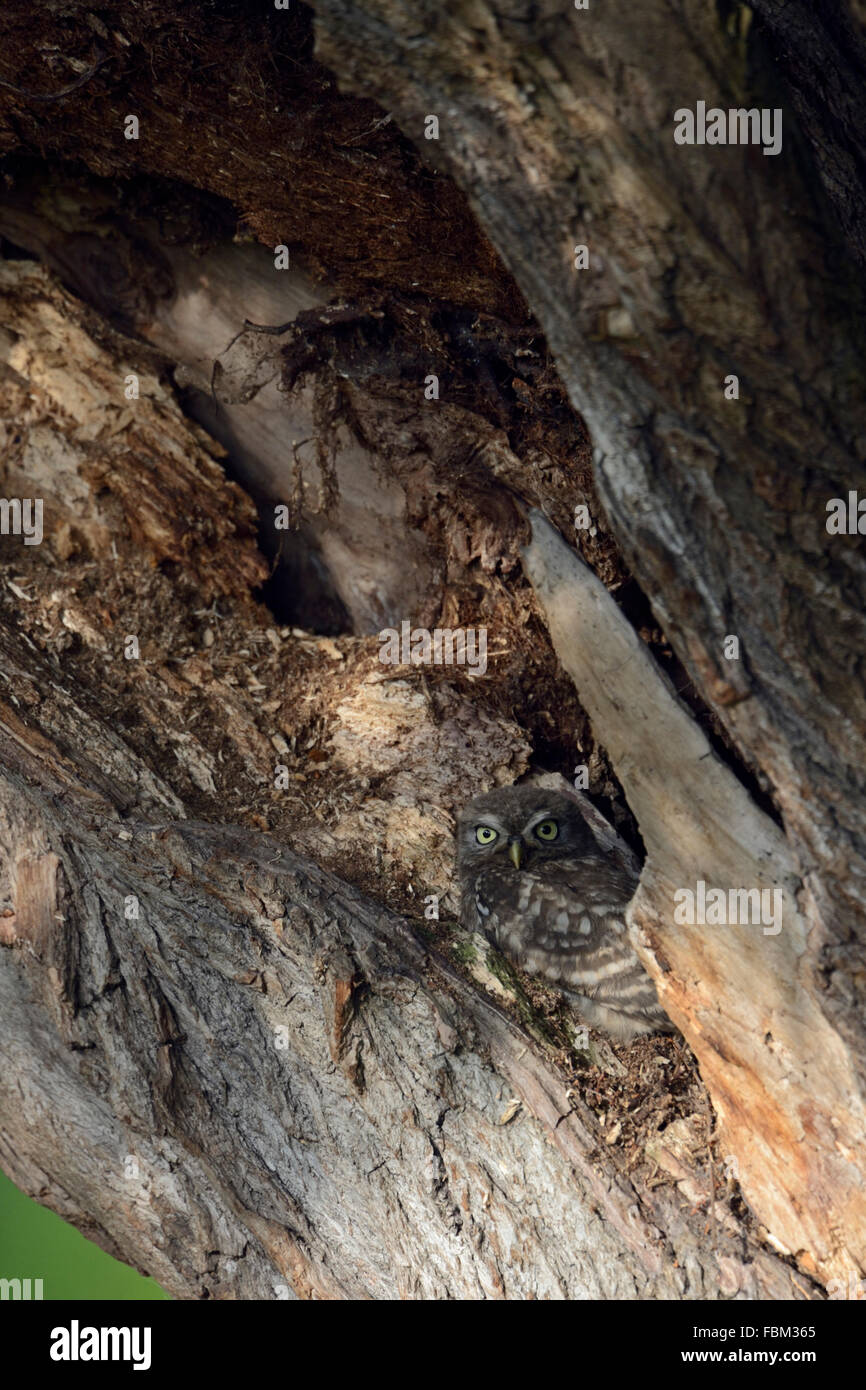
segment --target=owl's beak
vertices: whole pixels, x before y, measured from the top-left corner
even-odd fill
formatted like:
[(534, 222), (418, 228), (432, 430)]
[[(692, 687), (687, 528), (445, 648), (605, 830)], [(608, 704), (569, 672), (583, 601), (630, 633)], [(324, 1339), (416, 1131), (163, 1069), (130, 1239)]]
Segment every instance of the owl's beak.
[(512, 837), (508, 843), (508, 850), (509, 856), (516, 869), (520, 870), (525, 856), (525, 848), (523, 840), (518, 837)]

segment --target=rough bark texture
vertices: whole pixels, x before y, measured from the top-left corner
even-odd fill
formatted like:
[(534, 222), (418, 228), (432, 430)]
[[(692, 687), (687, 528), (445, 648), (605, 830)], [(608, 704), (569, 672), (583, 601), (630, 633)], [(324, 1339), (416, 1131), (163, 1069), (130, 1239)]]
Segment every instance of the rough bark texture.
[[(248, 536), (250, 505), (223, 477), (169, 396), (142, 371), (135, 410), (114, 405), (136, 345), (113, 334), (100, 346), (84, 328), (89, 316), (40, 269), (22, 260), (5, 264), (1, 289), (9, 322), (2, 379), (10, 456), (3, 486), (13, 494), (26, 476), (46, 495), (47, 542), (29, 553), (12, 537), (3, 602), (2, 796), (3, 1166), (17, 1181), (180, 1297), (389, 1296), (808, 1296), (809, 1285), (768, 1252), (721, 1164), (681, 1045), (647, 1043), (632, 1060), (639, 1092), (604, 1093), (605, 1071), (569, 1062), (554, 1020), (517, 995), (530, 1037), (499, 1010), (514, 1010), (514, 981), (491, 974), (476, 943), (417, 918), (414, 935), (402, 920), (282, 846), (288, 840), (407, 905), (426, 890), (449, 896), (450, 825), (444, 811), (496, 770), (507, 781), (525, 769), (528, 747), (516, 724), (486, 716), (450, 682), (425, 695), (398, 677), (382, 682), (368, 638), (330, 640), (274, 627), (247, 594), (260, 566)], [(297, 706), (319, 688), (329, 758), (313, 762), (274, 728), (298, 738)], [(156, 436), (171, 473), (172, 514), (189, 520), (177, 533), (148, 505)], [(292, 767), (298, 795), (272, 789), (275, 755)], [(122, 643), (139, 632), (142, 660), (124, 661)], [(236, 814), (261, 829), (221, 829)], [(608, 1053), (614, 1084), (624, 1068)], [(218, 549), (233, 534), (231, 563)]]
[[(39, 734), (3, 703), (3, 895), (12, 903), (2, 920), (4, 1050), (1, 1151), (4, 1169), (111, 1251), (142, 1266), (179, 1297), (551, 1297), (806, 1296), (809, 1285), (755, 1242), (689, 1148), (687, 1128), (656, 1140), (654, 1183), (630, 1177), (583, 1099), (566, 1085), (529, 1039), (393, 915), (261, 833), (179, 819), (174, 797), (117, 738), (77, 705), (61, 680), (57, 708), (40, 707)], [(10, 691), (58, 685), (57, 674), (3, 639), (3, 665)], [(160, 813), (148, 822), (118, 812), (132, 785), (139, 809)]]
[[(820, 1283), (866, 1270), (863, 1194), (864, 1025), (863, 554), (858, 536), (827, 536), (825, 503), (865, 484), (859, 210), (862, 206), (862, 14), (852, 3), (830, 21), (803, 5), (739, 7), (614, 0), (590, 8), (317, 0), (310, 11), (251, 17), (231, 2), (178, 20), (170, 3), (46, 6), (38, 27), (15, 5), (0, 17), (0, 144), (8, 186), (0, 237), (44, 262), (2, 261), (3, 496), (46, 498), (46, 544), (3, 538), (0, 866), (3, 1016), (0, 1155), (10, 1176), (181, 1296), (812, 1297)], [(635, 940), (698, 1061), (709, 1101), (681, 1043), (581, 1052), (554, 1001), (504, 970), (450, 923), (450, 816), (472, 791), (540, 769), (567, 775), (587, 762), (591, 789), (648, 854), (632, 916)], [(495, 655), (484, 681), (457, 671), (382, 671), (372, 632), (405, 617), (426, 625), (488, 625)], [(676, 926), (672, 894), (701, 878), (728, 888), (780, 885), (786, 894), (783, 933)], [(673, 110), (696, 103), (784, 107), (784, 152), (674, 145)], [(270, 590), (276, 621), (253, 597), (268, 571), (254, 545), (255, 509), (217, 465), (224, 455), (259, 505), (262, 543), (292, 592)], [(241, 243), (250, 231), (269, 247), (287, 241), (305, 269), (274, 276), (272, 253)], [(282, 499), (298, 527), (279, 554), (271, 514)], [(828, 73), (823, 93), (810, 78), (808, 35)], [(417, 904), (437, 894), (444, 920), (426, 921)], [(593, 530), (573, 532), (577, 504), (590, 506)], [(423, 400), (427, 372), (440, 375), (442, 400)], [(141, 139), (122, 139), (126, 113), (139, 114)], [(123, 660), (126, 635), (140, 636), (142, 660)], [(439, 143), (423, 139), (426, 115), (439, 116)], [(589, 245), (590, 269), (572, 268), (577, 243)], [(296, 790), (274, 788), (275, 760)]]
[[(3, 818), (3, 849), (13, 867), (16, 915), (3, 923), (8, 960), (0, 979), (6, 1040), (2, 1087), (5, 1133), (0, 1145), (5, 1170), (119, 1256), (142, 1266), (178, 1297), (579, 1298), (710, 1296), (793, 1297), (806, 1291), (790, 1270), (749, 1241), (720, 1201), (711, 1254), (706, 1239), (707, 1178), (688, 1189), (704, 1211), (691, 1210), (674, 1185), (636, 1186), (600, 1152), (596, 1119), (512, 1024), (427, 951), (400, 921), (272, 841), (235, 829), (186, 822), (174, 825), (121, 821), (91, 788), (89, 816), (81, 823), (85, 786), (66, 787), (67, 813), (46, 818), (43, 798), (26, 794), (34, 763), (23, 749), (5, 782), (18, 793), (19, 819)], [(658, 1146), (666, 1178), (688, 1179), (689, 1156)], [(124, 899), (134, 892), (142, 907), (138, 922), (124, 920)]]

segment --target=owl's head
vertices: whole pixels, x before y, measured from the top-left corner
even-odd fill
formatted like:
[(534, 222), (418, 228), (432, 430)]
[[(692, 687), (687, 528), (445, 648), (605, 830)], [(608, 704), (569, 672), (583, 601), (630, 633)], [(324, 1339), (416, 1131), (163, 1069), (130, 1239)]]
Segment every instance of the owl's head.
[(510, 864), (517, 870), (545, 860), (598, 852), (598, 846), (576, 802), (564, 794), (532, 786), (502, 788), (476, 796), (459, 814), (457, 828), (457, 869), (470, 869), (491, 862)]

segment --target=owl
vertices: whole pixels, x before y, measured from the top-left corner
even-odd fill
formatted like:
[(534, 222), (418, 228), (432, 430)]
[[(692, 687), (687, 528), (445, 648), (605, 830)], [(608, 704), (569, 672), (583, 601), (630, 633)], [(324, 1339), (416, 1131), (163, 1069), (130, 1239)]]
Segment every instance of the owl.
[(629, 943), (624, 912), (638, 885), (634, 876), (598, 844), (575, 801), (561, 793), (527, 786), (498, 789), (475, 797), (459, 815), (457, 833), (457, 868), (461, 891), (461, 921), (465, 927), (485, 933), (510, 960), (562, 991), (583, 1021), (624, 1043), (639, 1036), (674, 1029), (658, 1003), (655, 987)]

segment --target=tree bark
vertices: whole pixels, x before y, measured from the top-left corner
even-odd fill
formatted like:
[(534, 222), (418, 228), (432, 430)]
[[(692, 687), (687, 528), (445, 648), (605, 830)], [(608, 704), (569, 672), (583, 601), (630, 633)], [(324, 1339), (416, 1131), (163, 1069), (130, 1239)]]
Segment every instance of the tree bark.
[[(757, 27), (694, 3), (562, 8), (327, 0), (243, 25), (229, 3), (211, 28), (192, 15), (181, 44), (165, 21), (174, 7), (154, 0), (131, 13), (64, 5), (63, 56), (15, 41), (24, 12), (4, 14), (0, 136), (9, 174), (0, 237), (45, 262), (1, 261), (4, 497), (45, 497), (45, 545), (3, 537), (0, 835), (1, 1160), (13, 1179), (180, 1297), (806, 1297), (866, 1270), (863, 853), (862, 557), (856, 537), (826, 534), (826, 501), (864, 486), (859, 223), (862, 23), (853, 5), (832, 23), (801, 5), (756, 4)], [(552, 997), (516, 977), (453, 923), (449, 831), (454, 810), (478, 788), (544, 770), (571, 777), (574, 762), (647, 853), (630, 929), (685, 1040), (585, 1050)], [(382, 671), (374, 633), (400, 621), (489, 626), (495, 655), (485, 681), (458, 671)], [(673, 111), (697, 102), (784, 107), (784, 153), (674, 145)], [(677, 924), (674, 894), (703, 880), (726, 889), (780, 889), (783, 931)], [(266, 246), (292, 243), (293, 271), (280, 277), (220, 198)], [(833, 67), (820, 100), (802, 55), (808, 35)], [(247, 497), (279, 584), (272, 617), (253, 593), (268, 579)], [(275, 503), (292, 504), (289, 541), (272, 530)], [(197, 103), (199, 138), (184, 140), (178, 121)], [(138, 112), (144, 138), (122, 140), (126, 112)], [(265, 60), (293, 43), (293, 75)], [(48, 5), (37, 36), (56, 37), (57, 11)], [(424, 401), (428, 372), (440, 376), (442, 400)], [(588, 505), (594, 527), (574, 532), (576, 505)], [(423, 138), (427, 114), (439, 117), (439, 143)], [(158, 180), (189, 179), (182, 199)]]

